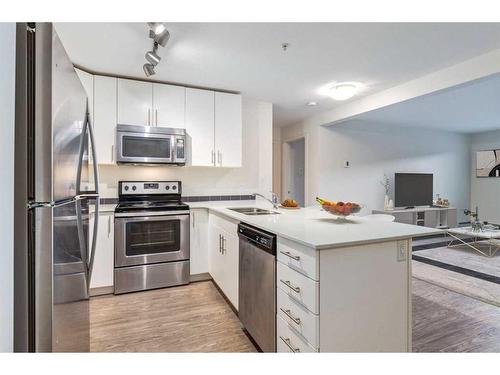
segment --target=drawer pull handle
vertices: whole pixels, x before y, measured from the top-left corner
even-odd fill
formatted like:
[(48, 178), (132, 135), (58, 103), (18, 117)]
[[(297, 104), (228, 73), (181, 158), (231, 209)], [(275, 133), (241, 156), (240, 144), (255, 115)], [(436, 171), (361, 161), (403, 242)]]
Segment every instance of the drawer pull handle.
[(300, 318), (296, 318), (291, 314), (291, 310), (287, 309), (280, 308), (280, 309), (286, 316), (292, 320), (295, 324), (300, 325), (301, 321), (301, 319)]
[(300, 293), (300, 287), (296, 287), (291, 284), (289, 280), (285, 281), (281, 279), (280, 278), (280, 282), (281, 282), (285, 285), (292, 290), (297, 293)]
[(293, 353), (297, 353), (301, 351), (300, 350), (299, 348), (294, 348), (291, 344), (291, 342), (289, 338), (284, 338), (284, 337), (280, 335), (280, 338), (287, 346)]
[(287, 252), (283, 251), (280, 251), (280, 253), (281, 253), (288, 257), (297, 261), (301, 260), (300, 259), (300, 256), (292, 255), (290, 252), (286, 251)]

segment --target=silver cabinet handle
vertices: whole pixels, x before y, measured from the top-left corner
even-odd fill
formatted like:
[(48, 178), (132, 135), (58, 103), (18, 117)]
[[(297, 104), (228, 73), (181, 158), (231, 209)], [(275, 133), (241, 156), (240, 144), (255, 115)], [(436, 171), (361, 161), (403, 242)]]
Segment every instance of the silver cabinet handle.
[(297, 353), (301, 351), (300, 350), (299, 348), (294, 348), (291, 344), (291, 342), (289, 338), (284, 338), (284, 337), (280, 335), (280, 338), (287, 346), (293, 353)]
[(114, 162), (114, 145), (112, 145), (111, 148), (111, 161)]
[(155, 110), (155, 123), (157, 127), (158, 125), (158, 112), (156, 108)]
[(221, 154), (220, 150), (217, 150), (217, 162), (219, 165), (220, 167), (221, 163)]
[(299, 261), (300, 260), (300, 256), (292, 255), (290, 252), (286, 251), (280, 251), (280, 253), (281, 253), (288, 257), (297, 261)]
[(151, 124), (151, 120), (150, 122), (151, 119), (150, 116), (151, 118), (151, 111), (149, 107), (148, 110), (148, 126), (152, 125)]
[(108, 216), (108, 238), (110, 237), (111, 231), (111, 216), (112, 215)]
[(222, 253), (222, 236), (223, 235), (219, 234), (219, 252)]
[(280, 306), (280, 309), (286, 316), (292, 320), (295, 324), (300, 325), (301, 321), (300, 318), (296, 318), (291, 314), (291, 310), (282, 308)]
[(215, 165), (215, 152), (213, 149), (211, 152), (212, 160), (211, 158), (212, 162), (212, 165)]
[(292, 290), (297, 293), (300, 293), (300, 287), (296, 287), (292, 285), (290, 281), (286, 280), (287, 281), (280, 279), (281, 284), (282, 283)]
[(223, 235), (222, 238), (222, 250), (224, 255), (226, 252), (226, 245), (227, 241)]

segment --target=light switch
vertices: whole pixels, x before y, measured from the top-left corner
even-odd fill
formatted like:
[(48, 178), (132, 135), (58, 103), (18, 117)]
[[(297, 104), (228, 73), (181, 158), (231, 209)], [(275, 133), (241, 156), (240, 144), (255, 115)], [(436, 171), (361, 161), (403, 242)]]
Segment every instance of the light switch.
[(405, 261), (407, 260), (408, 246), (408, 241), (404, 240), (402, 241), (398, 241), (397, 244), (397, 261), (400, 262)]

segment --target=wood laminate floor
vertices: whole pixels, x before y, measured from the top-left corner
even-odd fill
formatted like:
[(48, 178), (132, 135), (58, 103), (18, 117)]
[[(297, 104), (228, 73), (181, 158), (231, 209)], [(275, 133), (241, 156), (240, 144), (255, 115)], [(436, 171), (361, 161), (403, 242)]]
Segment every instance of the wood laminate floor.
[(90, 307), (90, 318), (91, 352), (255, 352), (256, 349), (244, 333), (237, 317), (211, 282), (194, 283), (183, 286), (115, 296), (111, 295), (91, 298)]
[[(96, 352), (254, 352), (256, 349), (242, 330), (239, 320), (211, 282), (200, 282), (184, 286), (116, 296), (112, 295), (92, 298), (90, 303), (91, 319), (91, 351)], [(418, 279), (413, 279), (413, 350), (417, 352), (500, 352), (500, 308), (443, 288)]]

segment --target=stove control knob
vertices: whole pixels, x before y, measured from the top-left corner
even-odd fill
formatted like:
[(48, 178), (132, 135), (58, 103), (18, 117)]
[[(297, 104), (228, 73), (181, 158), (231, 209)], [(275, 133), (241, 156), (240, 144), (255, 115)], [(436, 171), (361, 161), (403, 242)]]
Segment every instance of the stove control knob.
[(170, 186), (168, 185), (164, 188), (167, 190), (171, 189), (170, 188)]
[(124, 188), (125, 191), (128, 191), (129, 190), (129, 186), (127, 184)]
[(137, 189), (135, 185), (133, 187), (132, 185), (132, 190), (135, 191), (137, 190), (135, 189)]
[(174, 185), (172, 188), (174, 190), (178, 189), (176, 188), (178, 187)]

